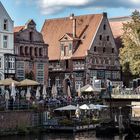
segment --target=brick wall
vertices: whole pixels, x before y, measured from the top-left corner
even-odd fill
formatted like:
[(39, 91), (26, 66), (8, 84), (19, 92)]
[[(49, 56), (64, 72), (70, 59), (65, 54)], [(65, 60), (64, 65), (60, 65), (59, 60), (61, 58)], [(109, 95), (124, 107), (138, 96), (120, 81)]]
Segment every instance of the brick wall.
[(5, 130), (14, 129), (22, 127), (26, 127), (31, 126), (32, 122), (32, 116), (34, 112), (32, 111), (3, 111), (5, 112), (0, 112), (0, 130)]

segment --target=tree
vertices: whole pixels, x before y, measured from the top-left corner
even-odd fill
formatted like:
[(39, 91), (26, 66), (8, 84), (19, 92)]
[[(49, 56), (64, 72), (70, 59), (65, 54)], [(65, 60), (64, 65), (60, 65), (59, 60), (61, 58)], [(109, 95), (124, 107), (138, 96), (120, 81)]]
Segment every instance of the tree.
[(32, 80), (34, 80), (34, 75), (33, 71), (29, 71), (31, 72), (25, 74), (25, 78)]
[(132, 13), (131, 20), (128, 22), (123, 24), (123, 30), (124, 32), (122, 38), (123, 46), (120, 50), (120, 64), (121, 62), (123, 72), (129, 72), (133, 75), (139, 75), (140, 77), (140, 12), (136, 10)]

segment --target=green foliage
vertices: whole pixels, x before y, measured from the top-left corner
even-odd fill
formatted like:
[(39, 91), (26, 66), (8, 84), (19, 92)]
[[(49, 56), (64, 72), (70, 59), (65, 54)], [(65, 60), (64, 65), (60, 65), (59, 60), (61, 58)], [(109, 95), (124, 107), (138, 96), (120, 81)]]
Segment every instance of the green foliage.
[(131, 72), (134, 75), (140, 75), (140, 15), (139, 11), (135, 10), (132, 14), (131, 19), (132, 17), (132, 20), (128, 22), (123, 24), (123, 29), (124, 33), (122, 37), (123, 45), (124, 47), (120, 49), (120, 64), (121, 62), (123, 72), (127, 72), (127, 73)]
[(34, 74), (31, 70), (30, 72), (25, 74), (25, 78), (32, 80), (34, 80)]
[(73, 126), (74, 124), (72, 120), (64, 119), (60, 121), (59, 120), (59, 124), (63, 126)]

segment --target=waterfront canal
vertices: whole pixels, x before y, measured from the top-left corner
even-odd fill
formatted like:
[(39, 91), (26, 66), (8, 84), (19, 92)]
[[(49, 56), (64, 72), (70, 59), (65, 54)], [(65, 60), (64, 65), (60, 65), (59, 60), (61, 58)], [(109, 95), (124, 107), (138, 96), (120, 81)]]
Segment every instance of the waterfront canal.
[(120, 136), (111, 137), (105, 136), (107, 137), (98, 137), (98, 139), (95, 135), (95, 132), (93, 131), (89, 131), (91, 132), (83, 132), (75, 134), (69, 133), (45, 133), (29, 135), (25, 135), (19, 136), (20, 135), (10, 136), (0, 137), (0, 140), (121, 140), (123, 139), (118, 137)]

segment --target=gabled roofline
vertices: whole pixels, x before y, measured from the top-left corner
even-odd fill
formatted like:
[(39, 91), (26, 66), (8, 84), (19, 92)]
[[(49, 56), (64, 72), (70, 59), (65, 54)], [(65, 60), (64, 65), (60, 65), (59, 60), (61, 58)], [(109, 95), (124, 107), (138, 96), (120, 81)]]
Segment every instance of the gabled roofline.
[[(89, 51), (91, 48), (93, 43), (98, 31), (104, 17), (102, 13), (102, 17), (99, 24), (98, 23), (98, 28), (97, 26), (96, 31), (93, 37), (89, 47), (87, 51)], [(87, 57), (87, 53), (86, 51), (86, 55)]]
[(7, 11), (3, 5), (1, 1), (0, 0), (0, 5), (3, 9), (5, 12), (5, 13), (13, 23), (14, 23), (14, 22), (10, 16)]

